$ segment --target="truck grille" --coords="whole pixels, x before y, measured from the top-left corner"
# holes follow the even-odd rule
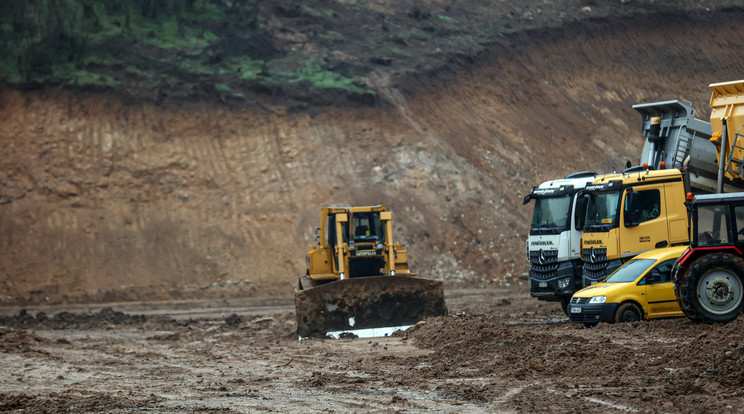
[[[606,278],[608,265],[607,258],[607,249],[603,248],[591,248],[587,249],[583,249],[582,252],[584,261],[583,272],[583,277],[584,287],[602,280]]]
[[[550,264],[558,262],[558,250],[542,250],[530,251],[530,262],[534,265],[543,265]]]
[[[607,248],[590,248],[588,249],[583,249],[582,252],[584,262],[587,263],[593,264],[605,262],[607,261]]]
[[[536,251],[530,251],[529,258],[531,264],[530,271],[530,277],[539,280],[547,280],[557,276],[558,262],[558,250],[541,250]]]

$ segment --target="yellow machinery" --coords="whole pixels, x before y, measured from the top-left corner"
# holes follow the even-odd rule
[[[723,193],[722,182],[724,177],[739,183],[744,183],[744,80],[730,82],[714,83],[709,86],[713,91],[710,99],[711,113],[711,125],[714,132],[711,141],[715,144],[719,158],[718,193]]]
[[[645,167],[629,168],[621,174],[612,174],[598,177],[593,184],[585,186],[587,213],[583,228],[582,254],[584,287],[599,282],[627,261],[642,252],[658,248],[688,243],[688,218],[685,203],[687,191],[697,194],[741,191],[743,187],[742,172],[744,165],[744,131],[734,127],[742,124],[744,117],[744,81],[710,84],[713,94],[711,99],[712,115],[709,123],[695,117],[695,110],[688,103],[678,100],[640,104],[632,106],[643,116],[642,132],[646,139],[641,159]]]
[[[444,315],[446,311],[442,282],[418,278],[408,269],[407,252],[400,243],[395,243],[393,238],[392,213],[383,205],[373,206],[333,208],[329,207],[321,209],[321,225],[317,233],[318,244],[309,248],[306,258],[307,273],[299,278],[295,299],[298,336],[303,337],[320,337],[333,336],[344,332],[411,325],[426,317]]]
[[[621,174],[612,174],[601,176],[585,188],[588,204],[582,239],[582,257],[585,263],[583,269],[584,285],[588,286],[603,280],[626,261],[642,252],[669,246],[686,244],[688,239],[687,210],[685,204],[685,191],[682,173],[678,169],[656,170],[639,169],[625,172]]]

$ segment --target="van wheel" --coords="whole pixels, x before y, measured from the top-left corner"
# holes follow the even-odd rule
[[[615,316],[615,322],[621,323],[622,322],[633,322],[640,321],[642,317],[642,311],[635,303],[627,302],[620,305],[617,310]]]

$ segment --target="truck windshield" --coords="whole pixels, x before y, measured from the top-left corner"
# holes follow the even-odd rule
[[[559,233],[567,229],[570,223],[569,217],[569,213],[571,198],[570,194],[565,196],[537,198],[534,209],[533,214],[531,233]]]
[[[613,227],[615,223],[618,210],[618,204],[620,200],[620,192],[595,192],[589,193],[589,198],[584,229],[607,231]]]
[[[635,281],[651,267],[655,263],[655,259],[632,259],[613,272],[605,281],[607,283],[626,283]]]

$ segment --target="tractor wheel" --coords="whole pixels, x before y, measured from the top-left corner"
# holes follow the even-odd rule
[[[741,313],[744,306],[744,259],[734,255],[723,253],[715,253],[703,256],[691,264],[682,277],[677,290],[678,300],[682,309],[690,318],[710,322],[728,322],[733,320]]]
[[[620,305],[617,310],[615,316],[615,322],[619,323],[626,322],[634,322],[639,321],[643,318],[643,313],[641,309],[635,304],[631,302],[627,302]]]

